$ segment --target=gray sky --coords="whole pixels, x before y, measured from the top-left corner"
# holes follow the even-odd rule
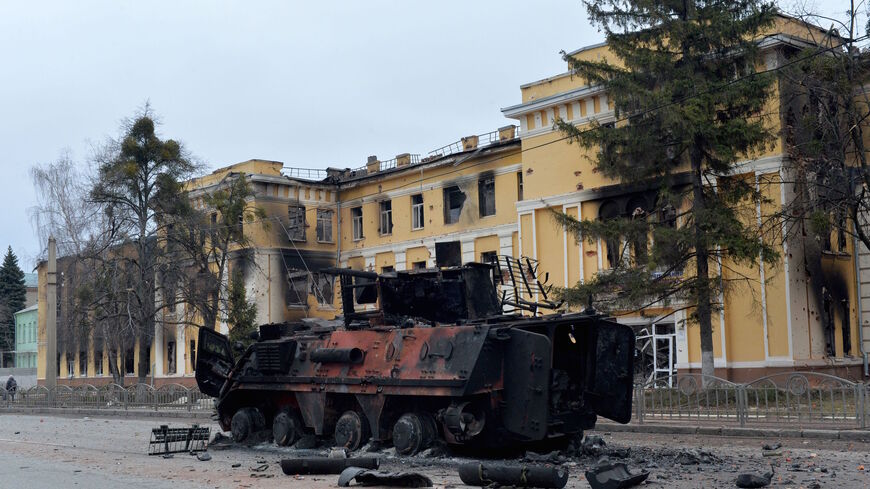
[[[509,123],[498,109],[520,102],[519,85],[565,71],[558,52],[603,41],[603,35],[590,26],[579,0],[494,1],[388,1],[300,2],[278,1],[28,1],[0,0],[0,168],[4,171],[0,186],[0,247],[12,246],[27,272],[41,248],[26,213],[35,196],[27,171],[33,164],[51,162],[67,148],[78,162],[87,160],[92,143],[117,134],[120,119],[134,114],[148,99],[162,122],[161,135],[183,141],[188,149],[211,169],[253,158],[280,160],[290,167],[361,167],[369,154],[387,159],[404,152],[424,154],[467,135],[490,131]],[[823,7],[839,9],[839,2],[818,2]]]

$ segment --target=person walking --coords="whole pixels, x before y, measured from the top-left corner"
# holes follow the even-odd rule
[[[5,387],[5,393],[11,397],[11,401],[13,401],[17,390],[17,383],[12,375],[9,375]]]

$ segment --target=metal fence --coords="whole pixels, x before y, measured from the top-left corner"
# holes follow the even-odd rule
[[[700,424],[709,423],[758,426],[787,424],[796,428],[819,426],[844,429],[865,428],[870,420],[867,403],[870,385],[820,373],[806,372],[788,372],[766,376],[747,383],[735,383],[724,379],[696,374],[677,374],[634,387],[634,416],[637,423],[662,422],[692,422]]]
[[[36,386],[26,389],[19,389],[13,394],[0,387],[0,409],[15,407],[84,408],[93,409],[153,410],[172,411],[209,411],[214,409],[213,399],[203,394],[196,388],[188,388],[179,384],[170,384],[155,388],[147,384],[137,384],[126,386],[110,383],[99,387],[88,384],[73,387],[65,385],[60,385],[50,389],[43,386]]]

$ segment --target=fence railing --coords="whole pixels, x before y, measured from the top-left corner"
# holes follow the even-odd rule
[[[676,374],[634,387],[634,420],[639,423],[662,422],[683,422],[731,424],[743,427],[751,424],[760,426],[788,424],[797,428],[819,426],[838,428],[866,428],[870,418],[867,403],[870,385],[820,373],[806,372],[786,372],[763,377],[747,383],[735,383],[724,379],[696,374]]]
[[[213,398],[203,394],[196,388],[189,388],[179,384],[170,384],[155,388],[147,384],[137,384],[126,386],[110,383],[99,387],[88,384],[73,387],[65,385],[60,385],[50,389],[43,386],[36,386],[26,389],[19,389],[12,393],[0,387],[0,410],[12,407],[36,407],[71,408],[182,411],[209,411],[214,409]]]

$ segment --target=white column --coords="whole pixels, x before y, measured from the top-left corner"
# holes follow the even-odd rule
[[[164,328],[162,320],[156,322],[153,343],[155,364],[154,367],[154,377],[163,377],[164,373],[163,368],[163,353],[164,345],[163,330]]]
[[[499,254],[502,255],[513,256],[513,232],[508,233],[502,233],[498,235],[499,241]]]
[[[185,326],[179,323],[176,327],[176,348],[175,357],[176,363],[176,375],[180,376],[186,374],[186,353],[187,349],[185,344],[186,338]],[[177,309],[178,318],[183,312],[183,304],[180,304]]]
[[[402,271],[407,269],[406,264],[407,260],[406,255],[406,251],[394,251],[395,266],[394,267],[396,271]]]
[[[375,268],[375,255],[367,255],[369,256],[364,256],[365,264],[365,269],[370,271],[374,271],[377,272]]]
[[[429,242],[424,242],[425,247],[426,246],[429,253],[429,258],[427,261],[427,268],[431,268],[435,267],[435,244],[434,240]]]
[[[475,250],[475,243],[473,238],[469,239],[468,238],[460,240],[461,248],[461,252],[462,264],[470,262],[476,261]]]

